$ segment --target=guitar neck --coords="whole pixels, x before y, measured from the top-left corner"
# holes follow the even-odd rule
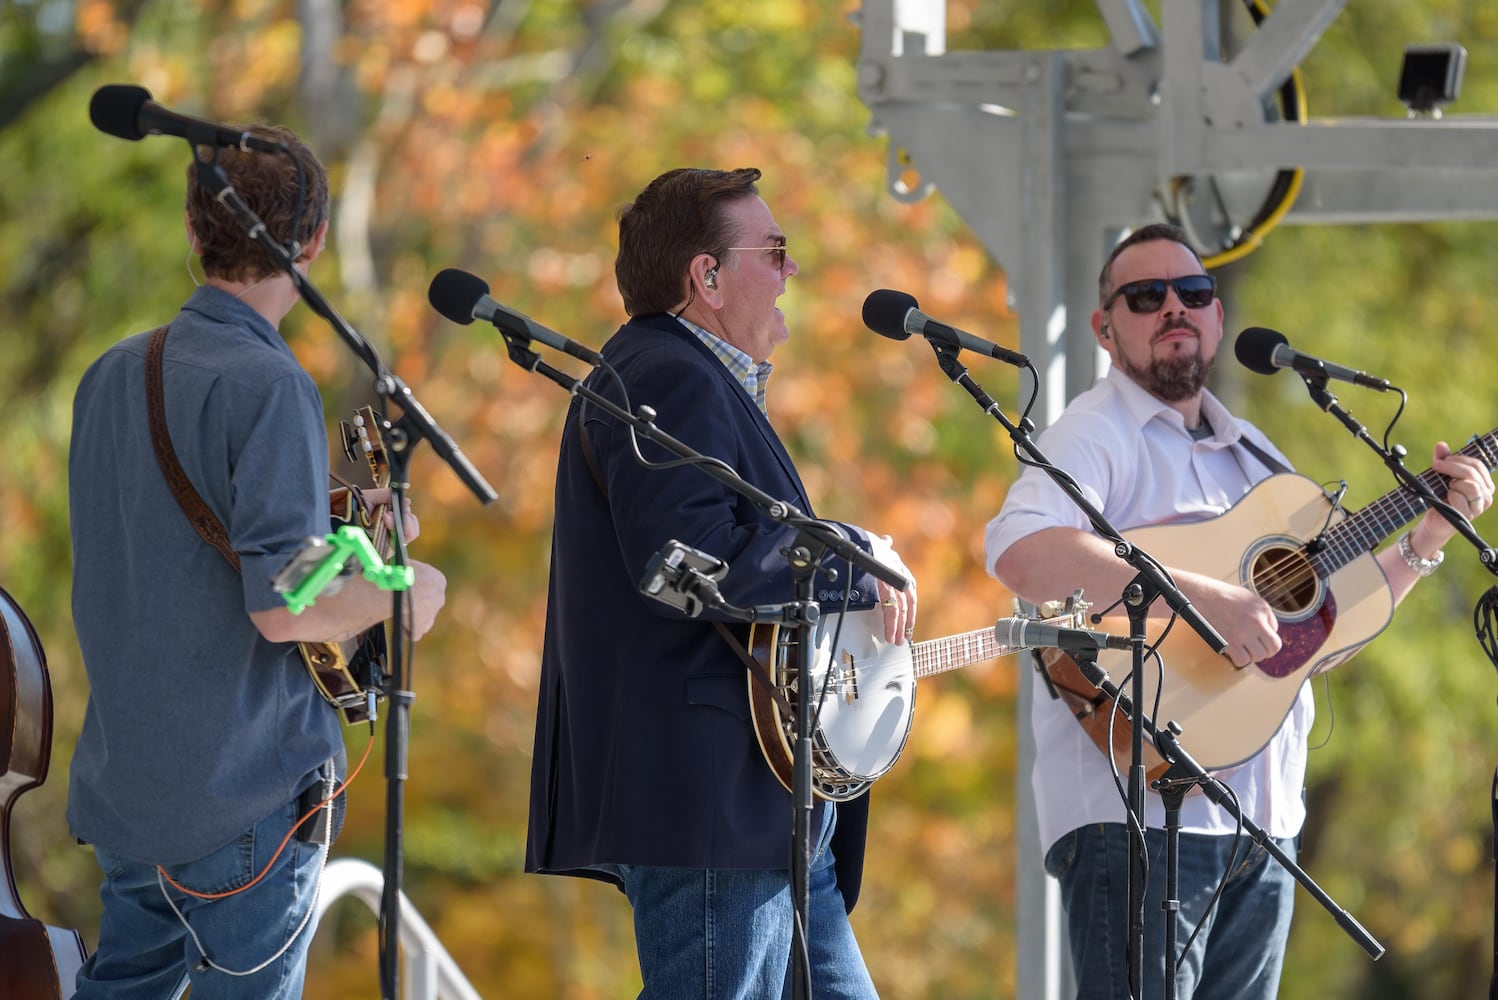
[[[1374,548],[1385,538],[1424,513],[1427,504],[1402,487],[1386,494],[1328,530],[1322,537],[1324,546],[1310,555],[1319,576],[1325,578],[1349,562]],[[1484,435],[1477,436],[1457,453],[1479,459],[1490,471],[1498,468],[1498,428]],[[1417,477],[1439,498],[1445,499],[1448,478],[1428,468]]]
[[[385,514],[392,509],[389,504],[375,504],[371,510],[370,515],[372,522],[370,529],[371,543],[376,552],[384,559],[391,555],[393,548],[391,537],[391,530],[385,522]]]
[[[1024,648],[1003,645],[995,639],[993,629],[988,628],[937,639],[921,641],[912,645],[911,650],[914,674],[918,678],[964,667],[976,663],[1010,654]]]

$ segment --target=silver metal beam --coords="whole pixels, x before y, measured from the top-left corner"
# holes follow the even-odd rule
[[[1268,17],[1262,22],[1231,61],[1232,70],[1242,79],[1244,89],[1262,101],[1270,100],[1314,46],[1322,34],[1341,12],[1349,0],[1280,0]]]
[[[1114,47],[1121,55],[1132,56],[1144,50],[1154,48],[1160,44],[1159,32],[1151,15],[1140,0],[1099,0],[1098,6],[1109,31]]]

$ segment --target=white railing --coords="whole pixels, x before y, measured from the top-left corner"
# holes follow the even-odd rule
[[[472,987],[460,969],[406,895],[400,895],[399,944],[403,951],[403,996],[408,1000],[481,1000],[479,993]],[[382,871],[368,862],[352,858],[341,858],[329,862],[324,869],[317,907],[319,922],[331,905],[346,895],[363,901],[377,916],[380,912],[384,881]]]

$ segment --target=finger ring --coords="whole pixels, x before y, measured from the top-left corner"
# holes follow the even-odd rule
[[[897,602],[892,598],[886,598],[880,602],[882,606],[887,607],[894,607]]]
[[[907,626],[904,630],[904,634],[907,639],[911,638],[913,636],[914,628],[913,626]]]

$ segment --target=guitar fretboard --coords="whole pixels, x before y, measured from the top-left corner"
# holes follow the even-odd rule
[[[1318,576],[1324,579],[1354,559],[1371,550],[1392,533],[1426,511],[1425,503],[1402,487],[1384,495],[1328,530],[1322,535],[1325,546],[1308,556]],[[1457,452],[1478,459],[1490,470],[1498,469],[1498,428],[1490,432],[1476,437]],[[1446,477],[1428,468],[1417,477],[1438,497],[1444,499],[1447,489]]]
[[[918,678],[962,667],[1013,653],[1024,647],[1014,647],[1001,644],[994,637],[993,628],[977,630],[943,638],[919,642],[912,645],[911,650],[914,675]]]

